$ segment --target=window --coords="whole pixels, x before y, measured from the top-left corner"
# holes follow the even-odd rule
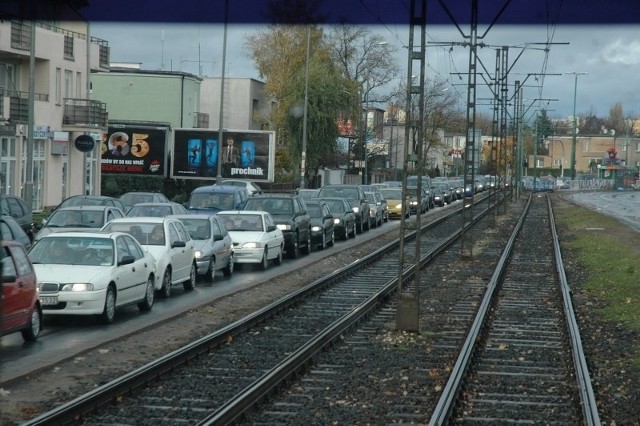
[[[15,261],[16,267],[20,275],[30,275],[33,271],[31,264],[29,260],[26,252],[23,247],[14,246],[9,249],[13,255]]]
[[[0,174],[3,178],[0,181],[0,194],[12,194],[12,184],[15,179],[16,158],[15,155],[15,138],[3,137],[0,140],[0,152],[1,156],[0,163]]]
[[[64,77],[65,81],[64,82],[64,97],[67,98],[71,98],[72,96],[73,80],[73,72],[69,70],[65,70]]]
[[[76,92],[75,97],[78,98],[83,98],[82,91],[82,81],[81,72],[76,72]]]
[[[60,106],[62,99],[62,71],[60,68],[56,68],[55,77],[55,103]]]

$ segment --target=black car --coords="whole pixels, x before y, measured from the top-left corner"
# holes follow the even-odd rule
[[[328,246],[334,246],[334,228],[335,230],[334,217],[330,209],[326,202],[320,199],[315,198],[306,201],[307,209],[311,219],[311,240],[313,245],[317,245],[320,249],[324,249]]]
[[[13,217],[4,214],[0,214],[0,240],[11,240],[20,242],[27,250],[31,247],[31,243],[32,239],[26,233]]]
[[[33,217],[32,210],[23,199],[17,196],[9,195],[0,195],[0,212],[12,217],[17,222],[27,235],[32,242],[34,235]]]
[[[356,223],[355,214],[349,202],[342,198],[323,198],[322,200],[326,202],[334,218],[334,233],[340,238],[346,240],[350,237],[355,238],[357,232],[356,229]]]
[[[309,254],[311,250],[311,220],[306,208],[305,200],[300,195],[284,194],[260,194],[249,198],[245,204],[243,210],[250,210],[265,211],[271,214],[277,227],[282,230],[285,241],[285,250],[288,256],[292,258],[298,257],[299,253]]]
[[[351,205],[356,218],[356,228],[358,233],[362,233],[362,232],[370,229],[369,214],[370,216],[370,207],[366,197],[362,186],[356,184],[352,185],[348,184],[330,184],[321,188],[318,197],[321,198],[334,197],[346,199]]]

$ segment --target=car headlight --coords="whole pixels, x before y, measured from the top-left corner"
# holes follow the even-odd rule
[[[277,228],[283,231],[290,230],[292,229],[292,226],[289,224],[276,224]]]
[[[402,208],[402,204],[400,203],[396,205],[395,204],[395,209],[400,209]]]
[[[358,207],[354,207],[352,208],[354,213],[358,213],[360,210],[360,208]]]
[[[264,246],[265,245],[261,242],[247,242],[243,244],[243,248],[263,248]]]
[[[201,259],[203,256],[203,252],[200,250],[196,250],[195,253],[195,258],[197,259]]]
[[[418,204],[417,201],[411,201],[410,204],[414,206],[416,206]]]
[[[93,284],[89,283],[67,283],[69,284],[64,284],[61,289],[61,291],[71,291],[75,292],[84,291],[91,291],[95,290]]]
[[[441,196],[436,195],[435,198],[435,200],[440,200],[441,198]]]
[[[315,225],[311,227],[311,231],[316,232],[320,231],[322,227]]]
[[[334,218],[334,224],[341,224],[342,220],[339,218]]]

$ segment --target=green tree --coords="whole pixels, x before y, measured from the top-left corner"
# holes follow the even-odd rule
[[[353,104],[349,92],[350,84],[341,75],[335,66],[322,29],[313,26],[286,25],[271,27],[267,30],[250,35],[245,42],[257,66],[260,76],[265,79],[265,91],[277,102],[271,118],[271,125],[277,133],[276,168],[282,178],[294,176],[298,176],[300,171],[304,121],[305,77],[308,77],[307,108],[307,169],[310,177],[319,165],[334,165],[336,161],[338,130],[336,125],[337,113],[341,110],[351,110]],[[307,36],[310,40],[309,47],[309,59],[307,68]]]

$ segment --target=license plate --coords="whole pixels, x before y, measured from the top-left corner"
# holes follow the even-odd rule
[[[46,306],[57,305],[58,303],[58,297],[56,296],[40,296],[39,299],[41,303],[41,305]]]

